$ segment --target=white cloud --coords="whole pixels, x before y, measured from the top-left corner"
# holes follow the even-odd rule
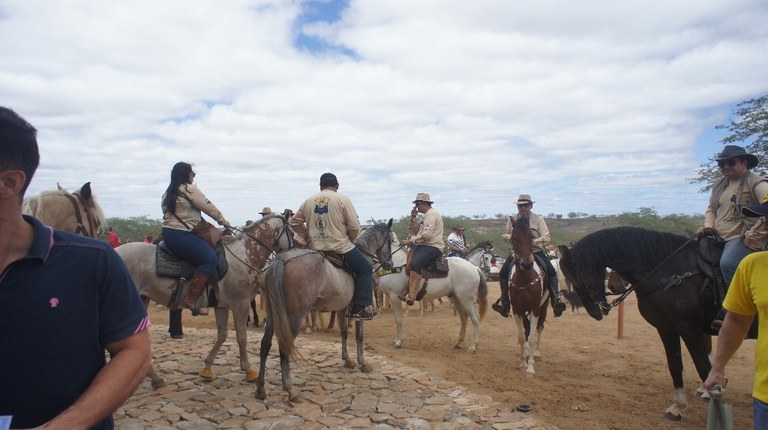
[[[54,3],[37,0],[9,0],[0,5],[0,104],[14,108],[38,127],[43,163],[28,193],[54,188],[57,182],[70,189],[90,180],[108,216],[160,216],[159,201],[175,161],[194,162],[199,185],[233,223],[242,224],[265,206],[294,209],[316,189],[321,172],[334,171],[364,220],[406,216],[416,192],[430,192],[439,211],[451,216],[509,213],[519,192],[532,193],[539,213],[611,214],[652,206],[660,213],[703,213],[708,198],[687,181],[706,157],[697,156],[697,138],[727,118],[734,103],[767,93],[768,47],[768,6],[759,1],[579,1],[354,1],[337,22],[309,22],[299,31],[353,51],[353,58],[337,50],[310,52],[293,47],[294,23],[303,6],[298,1],[119,1],[69,0]]]

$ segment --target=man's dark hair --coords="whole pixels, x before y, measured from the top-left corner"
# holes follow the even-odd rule
[[[36,138],[37,130],[29,123],[11,109],[0,106],[0,171],[15,170],[21,170],[25,175],[26,179],[22,192],[22,196],[29,185],[34,174],[39,164],[39,152]]]

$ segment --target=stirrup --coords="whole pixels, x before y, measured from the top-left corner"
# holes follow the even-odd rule
[[[202,307],[203,299],[203,295],[201,294],[197,299],[193,308],[191,308],[192,315],[195,316],[201,315],[204,316],[208,315],[208,311],[207,307]]]

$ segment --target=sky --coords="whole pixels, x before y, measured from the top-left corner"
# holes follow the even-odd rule
[[[714,128],[728,121],[737,103],[768,93],[768,3],[762,0],[630,0],[618,1],[399,0],[307,1],[285,0],[60,0],[0,0],[0,105],[10,107],[37,127],[42,162],[26,195],[61,187],[72,190],[89,181],[107,217],[162,216],[160,201],[176,161],[193,162],[198,186],[235,226],[256,218],[263,207],[295,209],[317,190],[321,173],[335,172],[342,192],[352,199],[362,222],[407,216],[418,192],[429,192],[437,210],[445,216],[491,217],[513,213],[519,193],[532,194],[536,213],[609,215],[651,207],[659,214],[703,214],[708,198],[700,183],[690,183],[698,168],[722,149],[723,132]]]

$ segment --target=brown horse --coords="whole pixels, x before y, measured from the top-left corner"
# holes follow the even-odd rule
[[[305,323],[305,318],[312,308],[322,311],[338,311],[341,334],[342,357],[345,367],[355,368],[355,362],[350,359],[347,350],[348,325],[345,310],[351,303],[355,283],[350,273],[336,267],[319,252],[308,249],[294,249],[278,255],[269,265],[266,275],[266,286],[261,289],[266,301],[268,311],[260,352],[260,371],[257,381],[256,398],[266,400],[265,382],[266,362],[272,343],[273,333],[278,340],[283,389],[288,393],[290,402],[302,401],[301,394],[292,387],[289,359],[299,355],[293,342]],[[364,230],[355,241],[355,245],[369,258],[391,266],[392,222],[391,218],[388,224],[377,224]],[[356,321],[357,361],[363,373],[371,371],[371,367],[363,359],[363,321]]]
[[[534,364],[534,357],[539,355],[539,344],[546,317],[549,297],[548,289],[543,288],[543,273],[534,260],[533,254],[532,237],[529,218],[521,216],[515,221],[511,239],[514,265],[510,274],[509,295],[513,315],[517,324],[521,359],[520,368],[525,368],[527,373],[535,375]],[[535,335],[531,327],[535,327]]]
[[[87,237],[98,238],[102,233],[107,224],[103,211],[97,202],[92,192],[90,182],[83,185],[79,190],[70,193],[57,184],[57,191],[43,191],[38,195],[25,198],[22,207],[23,213],[33,216],[45,224],[64,231],[73,232]]]

